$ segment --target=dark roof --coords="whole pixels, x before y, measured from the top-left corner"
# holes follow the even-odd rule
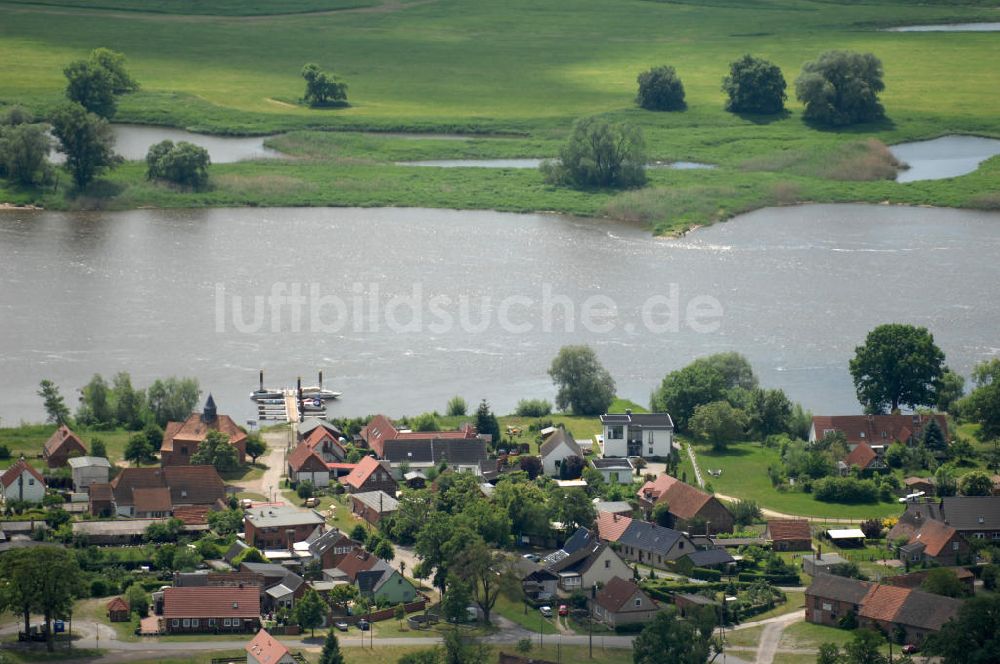
[[[633,467],[630,461],[626,458],[596,458],[591,461],[592,466],[596,469],[624,469],[632,471]]]
[[[585,527],[579,527],[569,539],[563,545],[562,550],[571,554],[595,539],[593,533]]]
[[[398,438],[383,441],[383,457],[393,463],[438,463],[444,460],[456,465],[484,465],[488,459],[487,441],[482,438],[435,438],[425,439]]]
[[[707,550],[697,551],[687,554],[686,557],[697,567],[704,567],[716,565],[722,565],[734,563],[735,559],[724,549],[709,549]]]
[[[822,573],[814,576],[812,584],[806,589],[806,594],[853,604],[859,604],[869,591],[871,584],[854,579]]]
[[[317,530],[307,538],[310,553],[315,556],[322,556],[326,551],[342,542],[344,546],[349,545],[358,546],[358,544],[351,539],[337,528],[333,528],[319,535]]]
[[[685,538],[681,532],[649,522],[634,519],[617,540],[620,545],[633,547],[646,551],[654,552],[661,555],[667,555],[680,540]]]
[[[597,594],[594,600],[598,605],[612,613],[616,613],[622,610],[623,606],[637,594],[641,594],[648,604],[642,608],[648,610],[656,606],[643,591],[633,582],[616,576],[609,580]]]
[[[553,433],[548,438],[539,448],[539,453],[541,457],[547,456],[561,445],[565,444],[569,449],[572,454],[583,458],[583,452],[570,432],[565,429],[560,427]]]
[[[288,572],[286,568],[279,564],[273,563],[262,563],[244,562],[241,566],[241,570],[252,572],[268,578],[283,579]]]
[[[962,532],[973,531],[1000,531],[1000,496],[953,496],[933,501],[917,502],[908,503],[904,512],[895,526],[890,531],[888,538],[911,537],[926,520],[942,521]]]
[[[621,414],[605,414],[600,417],[602,424],[626,424],[649,428],[673,428],[673,424],[672,419],[668,413],[625,413]]]
[[[531,579],[536,581],[545,579],[552,580],[558,579],[557,576],[537,563],[522,557],[513,558],[512,566],[521,580]]]
[[[369,593],[374,592],[379,583],[385,574],[392,574],[391,568],[383,561],[379,560],[370,569],[358,571],[355,578],[355,582],[360,593]]]

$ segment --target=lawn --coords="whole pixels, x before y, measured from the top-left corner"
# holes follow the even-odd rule
[[[524,603],[511,600],[505,595],[501,593],[494,608],[494,612],[507,619],[537,634],[540,629],[543,635],[554,634],[558,631],[551,619],[545,619],[537,609],[528,606],[526,612]]]
[[[779,643],[779,649],[796,649],[817,648],[820,644],[828,642],[834,643],[839,646],[843,646],[853,638],[853,631],[845,630],[807,622],[799,622],[786,627]],[[888,643],[881,648],[884,654],[888,654]]]
[[[756,647],[759,643],[764,627],[760,626],[738,630],[727,631],[725,636],[727,645],[733,646],[752,647]]]
[[[96,197],[103,207],[243,205],[395,205],[554,211],[635,219],[665,233],[765,205],[801,201],[857,201],[964,206],[987,205],[987,192],[1000,192],[998,158],[970,176],[939,182],[850,181],[865,155],[845,156],[845,142],[873,137],[888,143],[952,132],[1000,135],[1000,69],[1000,44],[990,33],[890,33],[877,30],[881,25],[999,19],[1000,7],[933,2],[919,5],[890,1],[842,4],[804,0],[753,0],[743,3],[579,0],[570,11],[555,0],[514,0],[502,4],[447,0],[401,3],[390,0],[290,0],[269,20],[221,14],[259,14],[274,3],[113,0],[0,1],[0,74],[5,102],[22,102],[43,115],[62,100],[64,64],[103,44],[125,52],[142,90],[121,100],[118,121],[171,125],[224,133],[298,132],[275,143],[303,159],[212,166],[214,187],[193,195],[146,182],[141,164],[122,167],[110,175],[115,198]],[[885,63],[887,121],[840,131],[822,131],[802,121],[802,107],[792,98],[786,117],[744,117],[725,112],[720,84],[731,60],[749,51],[777,62],[791,84],[805,61],[832,47],[875,52]],[[640,192],[578,192],[546,185],[537,172],[478,169],[414,169],[394,165],[397,158],[483,156],[553,157],[575,118],[598,113],[642,126],[651,159],[704,161],[720,166],[711,172],[650,171],[650,185]],[[654,114],[634,108],[635,78],[639,71],[659,62],[676,66],[687,92],[687,111]],[[349,84],[349,107],[317,110],[300,106],[302,65],[312,61],[338,72]],[[473,141],[413,141],[405,138],[315,133],[319,130],[461,132],[478,137]],[[55,193],[0,188],[0,200],[38,201],[54,208],[94,204],[70,197],[62,186]],[[346,9],[301,17],[293,12]],[[374,11],[349,8],[385,2]]]
[[[27,424],[21,426],[0,428],[0,445],[6,445],[10,450],[12,460],[23,454],[38,468],[44,467],[44,462],[35,458],[41,455],[44,444],[56,430],[56,424]],[[112,463],[122,460],[125,447],[132,432],[121,429],[107,431],[82,428],[74,428],[74,432],[80,437],[86,447],[90,450],[94,439],[100,439],[105,443],[109,458]]]
[[[777,466],[781,463],[777,448],[765,448],[759,444],[746,442],[729,445],[725,451],[717,452],[705,445],[696,445],[695,449],[699,464],[707,483],[716,492],[736,498],[756,500],[761,507],[788,514],[835,519],[862,519],[898,515],[900,509],[896,501],[873,504],[846,505],[818,501],[810,494],[795,491],[781,492],[772,487],[767,472],[768,466]],[[719,469],[723,471],[720,477],[708,477],[707,469]],[[688,472],[688,481],[694,484],[693,473]]]

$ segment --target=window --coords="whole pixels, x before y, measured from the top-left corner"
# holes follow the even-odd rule
[[[223,622],[224,627],[228,627],[232,626],[231,621],[231,619],[227,618],[225,618]]]
[[[828,603],[823,603],[822,605],[822,609],[826,611],[832,611],[832,604]]]
[[[36,481],[32,478],[29,478],[29,483],[28,481],[29,486],[33,486],[35,482]]]
[[[960,542],[956,541],[952,543],[952,547],[953,551],[958,551],[960,546]]]
[[[191,626],[194,627],[198,627],[199,625],[199,619],[192,619],[191,622]]]
[[[684,543],[683,541],[679,541],[678,543],[678,547],[679,549],[683,549],[684,547]]]
[[[190,626],[191,622],[189,618],[184,618],[182,621],[182,626],[186,628]]]
[[[217,623],[217,619],[213,618],[209,618],[208,621],[208,627],[212,627],[216,626]]]
[[[865,432],[860,432],[859,437],[863,439],[866,437]]]
[[[608,569],[610,568],[610,560],[606,560],[604,561],[605,565],[605,568]]]
[[[178,619],[172,619],[171,623],[172,627],[176,627],[175,628],[180,626],[180,620]]]
[[[642,603],[641,598],[636,598],[634,602],[634,606],[638,607],[641,606]]]
[[[623,439],[623,426],[608,426],[607,429],[607,439]]]

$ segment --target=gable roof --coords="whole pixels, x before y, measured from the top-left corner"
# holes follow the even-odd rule
[[[108,459],[104,457],[84,456],[74,457],[68,459],[69,466],[74,469],[78,468],[101,467],[110,468],[111,465]]]
[[[721,548],[719,549],[711,549],[696,551],[686,554],[686,556],[694,566],[699,567],[730,564],[736,561],[729,552]]]
[[[309,543],[309,550],[312,555],[318,557],[323,555],[326,551],[339,545],[343,546],[350,545],[356,547],[360,545],[352,540],[336,527],[335,527],[325,532],[317,535],[315,532],[307,540]]]
[[[712,500],[713,496],[669,475],[664,474],[657,477],[654,481],[646,482],[637,494],[640,498],[657,503],[666,501],[669,507],[669,513],[686,520],[696,517],[704,506]]]
[[[287,462],[292,471],[296,473],[304,471],[309,472],[324,472],[328,470],[325,462],[315,450],[308,442],[302,442],[288,456]],[[317,433],[323,429],[317,429]]]
[[[254,638],[245,647],[245,651],[261,664],[276,664],[284,657],[290,654],[288,648],[284,646],[281,642],[273,638],[266,630],[261,629]]]
[[[298,433],[302,438],[312,434],[318,428],[322,429],[327,431],[337,438],[343,437],[343,432],[334,424],[327,420],[313,416],[309,416],[297,425],[297,429]]]
[[[31,475],[44,487],[45,481],[43,476],[23,459],[19,459],[14,463],[0,476],[0,481],[5,489],[14,484],[25,470]]]
[[[890,444],[895,441],[908,442],[912,436],[921,434],[930,420],[930,416],[921,414],[901,415],[858,415],[836,416],[813,416],[812,426],[817,439],[822,439],[826,431],[830,430],[843,432],[849,445],[855,445],[863,442],[871,444]],[[934,417],[942,431],[946,440],[948,439],[947,418],[943,415],[937,413]]]
[[[859,616],[879,621],[892,622],[909,595],[912,591],[911,589],[887,585],[874,584],[862,600]]]
[[[172,587],[163,589],[163,618],[258,618],[260,614],[260,597],[259,588],[255,587],[243,588],[223,586],[208,586],[206,587]]]
[[[134,505],[134,489],[167,487],[170,491],[172,503],[182,505],[212,505],[218,500],[225,498],[225,486],[215,467],[208,465],[184,465],[182,466],[167,466],[160,468],[124,468],[111,482],[115,500],[119,505]]]
[[[539,454],[543,459],[553,453],[561,446],[565,445],[569,451],[569,455],[574,455],[583,459],[583,451],[576,442],[572,434],[560,426],[539,448]]]
[[[872,584],[855,579],[823,573],[814,575],[812,583],[806,590],[806,596],[811,595],[842,602],[858,605],[866,596]]]
[[[619,540],[621,536],[632,522],[632,518],[609,512],[598,511],[596,521],[596,528],[599,538],[606,541],[614,542]]]
[[[396,499],[383,491],[374,491],[362,492],[351,494],[351,500],[357,500],[370,509],[380,514],[385,514],[397,511],[399,503]]]
[[[379,559],[372,555],[363,551],[358,551],[347,555],[336,567],[348,580],[353,583],[357,577],[358,572],[366,571],[374,567]]]
[[[333,433],[323,426],[317,426],[303,439],[303,443],[315,450],[327,443],[337,448],[342,459],[347,452],[339,440],[339,436]]]
[[[619,544],[632,547],[646,551],[654,552],[660,555],[667,555],[679,541],[687,539],[680,531],[660,526],[651,522],[633,520],[618,539]]]
[[[381,468],[381,464],[374,457],[368,456],[364,456],[359,462],[355,468],[347,475],[342,478],[340,481],[355,488],[361,488],[375,471]]]
[[[892,540],[904,536],[910,537],[924,521],[935,520],[944,522],[961,532],[976,531],[1000,531],[1000,496],[952,496],[934,501],[914,502],[907,503],[906,509],[895,526],[890,531],[889,536]]]
[[[867,468],[871,463],[877,459],[877,455],[869,444],[865,442],[861,442],[845,457],[844,462],[848,467],[856,466],[863,470]]]
[[[133,488],[132,493],[134,508],[136,512],[170,512],[172,507],[170,490],[166,487],[153,487],[151,488]]]
[[[933,594],[918,590],[912,590],[906,598],[894,617],[895,622],[932,631],[937,631],[949,620],[957,615],[962,604],[962,600]]]
[[[431,438],[415,438],[407,437],[402,434],[395,439],[384,441],[382,457],[393,463],[431,463],[436,464],[446,459],[451,465],[476,465],[483,467],[488,460],[488,445],[486,437],[441,437],[442,432],[435,432]]]
[[[109,601],[106,606],[106,610],[109,612],[126,611],[126,612],[130,610],[129,604],[120,596],[116,596]]]
[[[173,451],[175,442],[188,442],[199,443],[205,439],[210,431],[215,430],[225,434],[229,439],[229,444],[235,444],[246,439],[248,435],[227,415],[219,415],[215,413],[214,402],[210,396],[204,411],[200,413],[193,413],[183,422],[169,422],[165,431],[161,451]]]
[[[394,439],[398,433],[398,430],[388,417],[377,413],[360,432],[360,436],[379,457],[383,456],[383,451],[384,441]]]
[[[647,602],[643,610],[648,610],[656,606],[641,588],[632,581],[615,576],[611,578],[597,594],[594,601],[607,611],[613,613],[621,611],[629,601],[638,594]]]
[[[929,520],[922,523],[910,538],[907,544],[923,544],[926,554],[935,557],[940,555],[950,541],[958,535],[958,531],[953,527],[941,521]]]
[[[795,541],[802,540],[811,541],[812,536],[810,526],[808,521],[804,519],[778,519],[778,520],[767,520],[767,530],[772,541]]]
[[[112,487],[110,483],[95,483],[88,486],[87,489],[89,496],[89,500],[93,502],[110,502],[114,499]]]
[[[46,442],[43,448],[43,453],[45,457],[50,457],[60,452],[68,454],[75,450],[85,454],[86,448],[80,438],[71,430],[65,425],[61,425]]]

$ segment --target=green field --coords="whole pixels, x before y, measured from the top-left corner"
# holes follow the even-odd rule
[[[300,159],[213,166],[213,189],[193,195],[146,182],[138,165],[120,169],[84,196],[66,197],[67,186],[44,192],[0,189],[0,200],[42,203],[50,207],[105,207],[247,205],[390,205],[554,211],[632,219],[666,233],[761,206],[806,201],[860,201],[980,207],[1000,206],[1000,159],[993,159],[976,173],[952,180],[899,185],[889,181],[848,181],[862,171],[869,149],[853,142],[875,137],[887,143],[957,132],[1000,136],[1000,42],[991,33],[886,33],[875,28],[895,24],[1000,19],[996,1],[835,3],[807,0],[753,0],[743,3],[579,0],[570,8],[554,0],[515,0],[501,4],[456,0],[293,0],[272,11],[263,1],[42,0],[30,3],[1,0],[0,9],[0,101],[24,103],[42,115],[62,100],[62,66],[99,45],[125,51],[143,90],[122,99],[116,120],[171,125],[221,133],[260,134],[300,130],[273,143]],[[804,61],[831,47],[873,51],[885,64],[887,122],[839,131],[821,131],[802,122],[800,106],[792,98],[786,118],[742,117],[724,112],[720,83],[730,61],[748,51],[776,61],[791,84]],[[703,172],[651,171],[649,187],[637,192],[578,192],[544,185],[538,172],[478,169],[416,169],[393,165],[398,159],[476,156],[553,157],[574,119],[595,113],[643,126],[651,159],[709,161],[720,168]],[[652,114],[633,106],[637,72],[659,63],[675,64],[687,90],[688,111]],[[295,103],[302,93],[301,66],[310,60],[337,71],[350,84],[348,108],[312,110]],[[481,136],[470,142],[359,135],[359,131],[399,131],[463,132]],[[267,18],[224,15],[271,12],[286,14]],[[317,129],[355,132],[333,134],[300,131]]]

